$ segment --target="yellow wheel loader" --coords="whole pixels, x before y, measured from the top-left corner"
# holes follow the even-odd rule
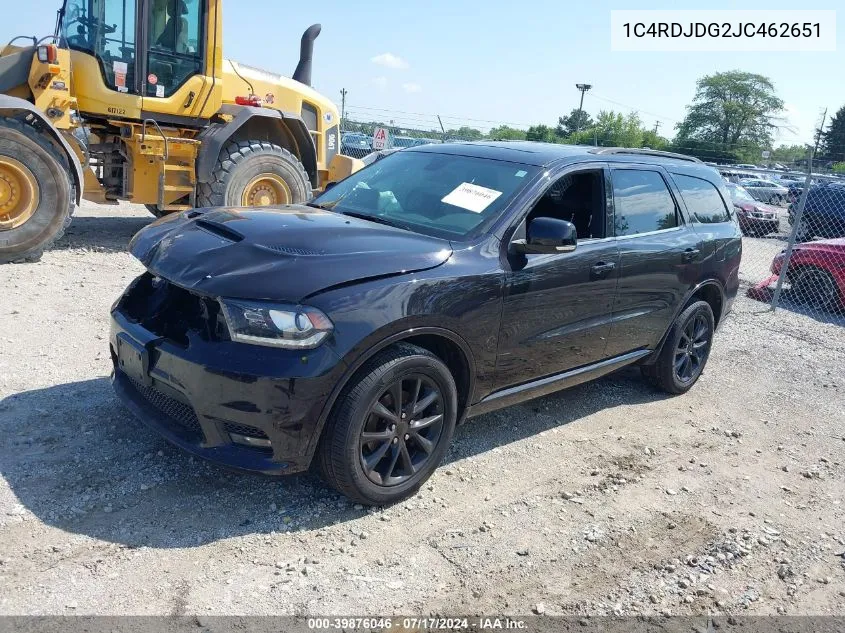
[[[104,204],[125,200],[143,204],[156,215],[208,205],[257,206],[304,202],[317,190],[360,167],[358,161],[340,155],[339,117],[336,105],[310,87],[313,43],[321,28],[313,24],[302,36],[299,62],[292,79],[223,59],[222,0],[63,0],[54,34],[43,38],[16,38],[0,52],[0,262],[35,260],[63,232],[81,198]]]

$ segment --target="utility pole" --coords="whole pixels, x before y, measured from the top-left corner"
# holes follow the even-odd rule
[[[345,101],[347,93],[347,90],[343,87],[340,92],[342,98],[341,115],[341,121],[345,121]]]
[[[827,113],[827,108],[823,111],[821,122],[818,129],[815,141],[813,155],[817,155],[821,139],[825,131],[823,131]]]
[[[655,123],[654,130],[654,134],[657,135],[658,133],[659,128],[661,124],[659,121],[656,121]]]
[[[576,126],[576,136],[580,131],[581,119],[583,108],[583,102],[585,93],[593,87],[589,84],[576,84],[576,88],[581,92],[579,107],[577,115]]]
[[[438,114],[437,116],[439,124],[441,128],[442,134],[442,142],[445,143],[446,141],[446,133],[440,115]]]

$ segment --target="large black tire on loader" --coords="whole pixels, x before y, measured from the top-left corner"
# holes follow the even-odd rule
[[[31,126],[14,118],[0,117],[0,263],[37,261],[45,249],[62,236],[71,219],[75,204],[75,188],[66,156],[46,137]]]
[[[312,197],[312,186],[301,162],[289,151],[268,141],[246,140],[229,143],[223,148],[213,172],[213,180],[208,183],[199,183],[197,190],[197,206],[239,206],[256,207],[286,204],[304,203]]]

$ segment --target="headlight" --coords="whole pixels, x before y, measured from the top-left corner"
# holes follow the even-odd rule
[[[228,326],[231,338],[235,341],[260,345],[292,349],[310,349],[319,346],[333,330],[333,325],[327,316],[317,309],[309,307],[232,299],[221,299],[220,303]]]

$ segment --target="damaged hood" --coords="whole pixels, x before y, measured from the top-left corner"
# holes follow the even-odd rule
[[[306,206],[288,205],[274,208],[224,208],[202,209],[168,216],[142,229],[130,241],[129,250],[149,271],[182,287],[212,296],[297,302],[328,288],[357,281],[430,269],[443,264],[453,252],[448,241]]]

